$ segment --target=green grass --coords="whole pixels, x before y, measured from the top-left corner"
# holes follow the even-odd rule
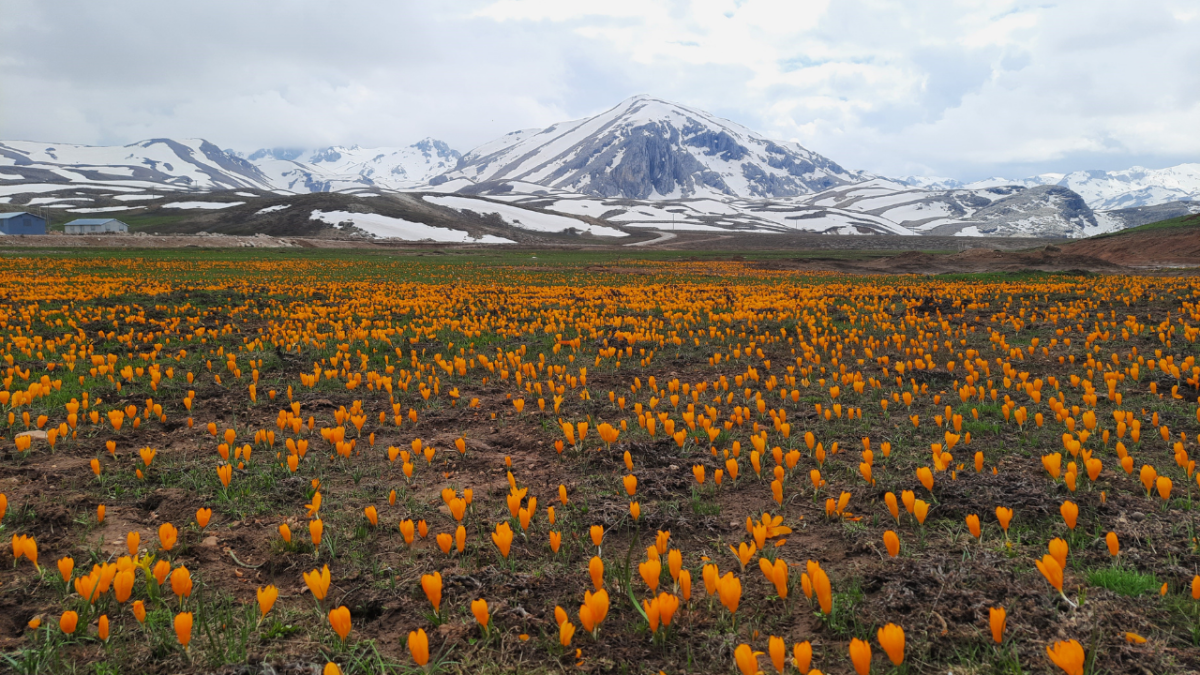
[[[1161,583],[1154,574],[1143,574],[1134,570],[1116,567],[1087,571],[1087,580],[1089,585],[1105,588],[1121,595],[1133,597],[1160,590]]]
[[[944,273],[935,276],[937,280],[944,281],[992,282],[996,283],[1038,281],[1049,281],[1064,277],[1078,277],[1080,273],[1062,272],[1047,272],[1031,270],[1023,271],[1009,271],[966,273]]]
[[[192,217],[186,214],[137,213],[124,215],[117,214],[115,217],[128,225],[130,232],[148,232],[160,227],[174,224]]]
[[[856,578],[850,580],[844,591],[833,593],[832,612],[828,615],[819,615],[820,619],[825,623],[826,627],[836,635],[843,637],[858,637],[866,639],[870,637],[869,626],[861,622],[856,608],[862,603],[864,597],[860,580]]]
[[[857,260],[900,255],[914,249],[860,249],[844,250],[822,249],[730,250],[548,250],[520,247],[499,247],[488,250],[464,250],[451,248],[425,247],[418,249],[266,249],[226,248],[215,250],[203,249],[96,248],[66,250],[73,259],[124,258],[132,254],[154,260],[200,259],[207,260],[317,259],[356,260],[420,259],[430,266],[446,263],[460,264],[466,262],[487,266],[561,267],[566,272],[581,264],[597,264],[617,266],[630,261],[708,261],[818,259]],[[145,231],[156,226],[173,224],[187,217],[178,214],[148,214],[126,215],[120,219],[129,225],[131,231]],[[52,247],[20,247],[21,252],[46,253],[62,250]],[[916,249],[920,252],[937,255],[950,254],[957,251],[937,249]]]
[[[1118,231],[1099,235],[1091,238],[1093,239],[1101,239],[1163,229],[1185,228],[1194,227],[1200,227],[1200,214],[1193,214],[1150,223],[1139,226]]]
[[[0,241],[0,255],[72,260],[68,275],[78,269],[91,275],[125,277],[132,267],[148,279],[171,278],[186,301],[200,304],[231,300],[237,287],[254,279],[256,292],[261,292],[261,283],[295,283],[300,275],[316,274],[325,280],[353,282],[383,282],[458,283],[467,278],[479,283],[511,283],[516,275],[524,285],[595,285],[599,273],[591,267],[599,265],[614,271],[600,273],[603,278],[627,285],[720,282],[771,286],[793,282],[794,276],[787,269],[768,276],[738,277],[723,266],[706,264],[730,261],[788,261],[809,258],[865,259],[898,254],[895,250],[806,251],[798,250],[750,251],[537,250],[508,248],[485,250],[460,250],[430,247],[417,249],[271,249],[225,248],[129,249],[113,248],[6,248]],[[822,272],[802,273],[810,283],[848,283],[855,277]],[[292,262],[296,265],[264,274],[255,265],[272,261]],[[162,303],[151,296],[126,295],[124,301],[152,305]],[[151,221],[132,217],[128,221],[133,231],[152,226]],[[659,267],[656,262],[692,262],[696,264],[685,268]],[[626,274],[627,268],[645,269],[645,274]],[[172,216],[147,216],[146,218],[176,218]]]
[[[149,232],[163,226],[168,226],[195,216],[186,214],[172,214],[141,212],[115,212],[110,215],[102,213],[90,214],[75,214],[48,210],[46,215],[48,220],[48,231],[64,232],[66,223],[79,218],[96,217],[112,217],[129,225],[129,232]]]

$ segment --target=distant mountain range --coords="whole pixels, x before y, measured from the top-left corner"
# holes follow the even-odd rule
[[[434,177],[458,168],[461,155],[442,141],[428,138],[406,147],[361,148],[357,145],[347,148],[338,146],[315,150],[260,149],[245,158],[257,167],[274,187],[294,192],[325,192],[377,187],[395,190],[411,189],[425,184]]]
[[[388,193],[424,192],[441,213],[492,213],[521,227],[545,217],[515,214],[513,208],[556,213],[587,222],[579,229],[601,236],[637,227],[772,232],[800,230],[836,234],[870,233],[1080,237],[1200,210],[1200,164],[1185,164],[1160,170],[1090,171],[1042,175],[1016,180],[996,178],[964,184],[951,179],[918,177],[890,179],[848,169],[794,143],[771,140],[740,125],[696,109],[645,96],[635,96],[593,117],[510,133],[462,155],[443,142],[429,138],[409,146],[381,148],[263,149],[244,155],[199,139],[154,139],[116,148],[22,141],[0,142],[0,205],[58,208],[70,213],[135,212],[165,195],[227,191],[243,197],[330,192],[366,196]],[[156,203],[186,210],[191,202]]]
[[[927,189],[981,188],[1009,185],[1028,187],[1054,185],[1068,188],[1077,193],[1095,210],[1109,210],[1151,206],[1174,201],[1200,201],[1200,163],[1188,163],[1157,170],[1138,167],[1117,171],[1077,171],[1066,174],[1048,173],[1022,179],[991,178],[964,184],[954,179],[909,176],[896,180],[904,184]]]

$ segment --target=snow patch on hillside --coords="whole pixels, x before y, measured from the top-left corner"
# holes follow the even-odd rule
[[[36,205],[41,205],[65,202],[85,202],[94,201],[90,198],[86,197],[39,197],[28,200],[27,205],[31,206]]]
[[[433,227],[426,224],[370,213],[357,213],[346,211],[328,211],[314,210],[310,218],[336,226],[349,220],[356,227],[377,237],[401,239],[409,241],[420,241],[431,240],[437,242],[460,243],[508,244],[517,243],[511,240],[491,235],[485,235],[479,238],[472,238],[468,232],[446,228]]]
[[[124,211],[133,209],[133,206],[112,206],[108,207],[71,208],[67,210],[73,213],[98,213]]]
[[[689,222],[682,222],[673,227],[669,225],[665,226],[660,222],[630,222],[624,224],[631,227],[652,228],[663,232],[684,231],[712,232],[730,234],[749,232],[753,233],[778,234],[777,230],[743,229],[735,230],[725,227]]]
[[[625,237],[630,235],[618,229],[593,225],[583,221],[568,217],[542,213],[507,204],[453,196],[425,196],[424,201],[462,211],[470,211],[481,214],[497,214],[507,223],[515,227],[535,231],[560,233],[570,229],[591,234],[596,236]]]
[[[203,209],[212,210],[228,208],[245,204],[245,202],[216,202],[194,201],[189,201],[185,202],[175,202],[163,204],[161,208],[196,209]]]
[[[905,204],[888,210],[879,215],[883,217],[898,223],[905,223],[911,221],[921,221],[926,219],[950,217],[954,215],[948,205],[942,202],[924,203],[917,202]]]

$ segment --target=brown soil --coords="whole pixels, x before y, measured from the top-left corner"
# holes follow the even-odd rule
[[[260,392],[278,388],[280,399],[249,404],[240,383],[222,386],[203,376],[189,386],[166,381],[156,399],[176,402],[184,388],[196,391],[191,430],[176,406],[166,424],[151,420],[136,432],[90,428],[51,453],[43,440],[23,457],[4,444],[0,480],[10,504],[5,526],[37,537],[44,567],[69,554],[85,567],[95,552],[119,554],[127,531],[139,531],[144,549],[153,549],[159,525],[171,521],[181,529],[173,560],[189,567],[203,584],[250,604],[256,587],[274,583],[280,592],[277,615],[306,632],[252,642],[247,660],[282,673],[312,672],[321,651],[334,644],[301,580],[301,573],[330,561],[335,578],[326,606],[345,604],[354,615],[353,641],[371,639],[383,655],[407,666],[404,637],[418,626],[430,631],[432,652],[452,655],[462,672],[478,672],[488,663],[506,671],[557,672],[574,669],[574,652],[557,656],[552,616],[557,603],[576,615],[592,547],[586,527],[596,524],[609,530],[604,546],[613,609],[597,640],[577,635],[585,672],[621,672],[631,664],[673,672],[727,672],[737,642],[761,644],[767,634],[812,641],[823,673],[850,673],[845,656],[851,635],[871,637],[873,627],[895,621],[908,630],[910,673],[987,672],[962,662],[991,660],[986,625],[990,605],[1009,608],[1009,640],[1021,643],[1022,667],[1048,673],[1043,646],[1052,639],[1078,638],[1101,650],[1105,673],[1195,672],[1200,662],[1176,613],[1152,594],[1131,599],[1092,585],[1081,609],[1067,608],[1031,566],[1052,534],[1068,536],[1057,514],[1067,489],[1044,478],[1037,455],[1058,442],[1053,432],[984,427],[956,453],[962,461],[980,449],[1000,471],[940,476],[927,528],[891,522],[880,507],[885,491],[913,488],[912,471],[943,430],[929,421],[945,408],[924,398],[909,409],[925,420],[918,431],[903,414],[869,416],[867,425],[819,420],[809,401],[784,404],[797,430],[812,429],[843,446],[820,467],[830,484],[813,498],[802,471],[816,466],[805,452],[801,473],[788,479],[789,500],[778,509],[745,460],[742,477],[713,489],[713,471],[724,464],[692,439],[684,449],[631,428],[613,448],[554,454],[555,414],[539,412],[531,395],[523,414],[514,413],[509,384],[447,377],[479,410],[424,405],[411,391],[397,400],[420,411],[419,422],[375,424],[379,413],[393,410],[381,391],[296,390],[303,414],[332,427],[334,410],[362,400],[375,446],[360,438],[358,455],[348,462],[328,457],[330,450],[315,434],[300,476],[284,475],[250,502],[221,503],[218,488],[190,476],[211,476],[215,443],[202,428],[209,421],[242,434],[273,427],[285,387],[309,368],[305,360],[284,357],[264,373]],[[1108,456],[1103,477],[1074,496],[1097,533],[1116,531],[1127,564],[1171,582],[1177,596],[1199,560],[1180,530],[1184,509],[1156,512],[1136,479],[1114,468]],[[738,629],[704,592],[699,572],[705,556],[736,570],[727,545],[746,539],[745,515],[778,510],[796,530],[777,552],[792,564],[794,581],[809,558],[821,561],[847,611],[836,620],[819,620],[796,586],[787,602],[777,599],[755,566],[745,569]],[[682,608],[670,640],[659,646],[649,640],[615,571],[629,550],[636,564],[656,530],[668,530],[693,576],[693,606]],[[0,650],[29,644],[26,622],[38,614],[53,622],[65,603],[49,584],[32,585],[28,563],[0,566]],[[915,253],[857,264],[861,270],[920,272],[947,259],[958,265],[1074,266],[1081,257],[1045,250],[1028,253],[969,251],[946,257]],[[527,536],[513,541],[513,570],[505,569],[490,543],[489,527],[506,518],[506,457],[518,482],[539,498],[541,508]],[[115,628],[124,639],[126,673],[214,672],[174,651],[154,654],[126,609],[107,604]],[[337,536],[339,553],[281,549],[277,527],[287,521],[298,541],[306,538],[304,510],[309,480],[321,476],[327,537]],[[709,365],[707,352],[666,352],[637,373],[693,382],[740,375],[745,363]],[[447,558],[436,548],[434,536],[455,526],[439,497],[442,488],[469,486],[476,492],[467,555]],[[560,414],[567,419],[616,414],[601,393],[627,390],[632,373],[597,368],[589,379],[595,402],[567,394]],[[1085,581],[1082,571],[1112,565],[1102,540],[1082,534],[1072,546],[1067,592],[1074,598]],[[440,449],[432,465],[419,458],[411,486],[385,456],[389,444],[406,449],[415,437]],[[858,478],[858,438],[896,441],[891,459],[878,459],[873,486]],[[446,622],[434,630],[418,579],[438,569],[443,574]],[[626,450],[634,461],[643,511],[639,534],[628,520],[628,499],[618,486]],[[501,639],[485,644],[464,608],[478,597],[487,598]],[[1006,551],[989,511],[1001,503],[1018,510],[1015,549]],[[427,519],[431,535],[408,549],[397,535],[400,518]],[[1161,405],[1163,422],[1195,438],[1194,409]],[[1038,377],[1076,372],[1050,356],[1032,354],[1022,364]],[[565,542],[560,556],[548,555],[545,507],[554,503]],[[823,500],[852,491],[851,507],[863,520],[826,518]],[[139,446],[160,449],[144,483],[129,476]],[[81,664],[106,658],[95,641],[63,648]],[[139,404],[152,393],[132,386],[106,400],[105,407]],[[968,512],[985,516],[984,542],[971,541],[960,525]],[[887,559],[880,544],[886,529],[900,531],[903,556]],[[916,372],[912,378],[938,391],[956,378],[946,373]],[[1169,467],[1167,446],[1147,446],[1138,457]],[[1139,303],[1137,312],[1163,316],[1176,300]],[[192,521],[198,506],[214,507],[213,521],[201,532]],[[362,508],[379,505],[379,529],[365,529]],[[1127,390],[1132,410],[1147,404],[1148,387]],[[1130,342],[1146,353],[1163,346],[1149,333]],[[708,467],[708,484],[697,488],[689,468],[696,463]],[[1143,646],[1124,643],[1123,631],[1136,631],[1155,640]],[[564,508],[554,500],[559,483],[567,486],[573,502]],[[848,391],[843,399],[868,408],[879,393],[857,398]],[[749,450],[749,421],[731,430]],[[952,309],[930,297],[915,312]],[[106,479],[93,477],[88,461],[101,457]],[[104,525],[93,522],[97,503],[109,505]],[[273,451],[258,447],[254,462],[273,463]],[[988,313],[973,311],[954,320],[976,324]],[[469,440],[465,457],[451,449],[459,436]],[[629,269],[616,264],[595,270],[624,276]],[[109,438],[117,440],[117,459],[103,450]],[[634,593],[644,597],[644,585],[633,571]],[[223,673],[270,672],[222,666]],[[389,507],[386,494],[394,487],[401,497]],[[804,448],[796,432],[785,445]],[[208,652],[197,635],[195,656]],[[262,504],[262,513],[236,513]]]
[[[1049,272],[1111,273],[1127,272],[1127,268],[1109,261],[1073,253],[1065,253],[1056,247],[1048,246],[1034,251],[1005,251],[977,248],[950,255],[939,255],[916,251],[868,260],[816,259],[801,259],[765,262],[757,266],[762,269],[823,270],[856,273],[885,274],[928,274],[1038,271]]]
[[[1142,231],[1074,242],[1064,246],[1064,250],[1072,254],[1091,257],[1132,267],[1194,266],[1200,264],[1200,227],[1175,227],[1155,230]],[[1189,219],[1200,226],[1200,213]]]

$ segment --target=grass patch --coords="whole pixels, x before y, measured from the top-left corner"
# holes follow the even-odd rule
[[[1130,597],[1135,597],[1160,590],[1161,583],[1154,574],[1145,574],[1125,568],[1114,567],[1087,571],[1087,580],[1089,585],[1105,588],[1116,593]]]
[[[1076,273],[1060,272],[1048,272],[1032,270],[980,272],[970,273],[943,273],[935,276],[940,281],[963,281],[979,283],[992,282],[996,283],[1020,281],[1047,281],[1062,277],[1071,277],[1080,276]]]
[[[821,618],[833,633],[841,637],[858,637],[869,640],[870,634],[867,626],[859,621],[857,608],[862,602],[864,597],[860,579],[852,578],[844,591],[833,593],[832,612],[828,615],[821,615]]]
[[[137,213],[114,217],[129,225],[129,232],[149,232],[161,227],[173,225],[187,219],[192,216],[185,214]]]

